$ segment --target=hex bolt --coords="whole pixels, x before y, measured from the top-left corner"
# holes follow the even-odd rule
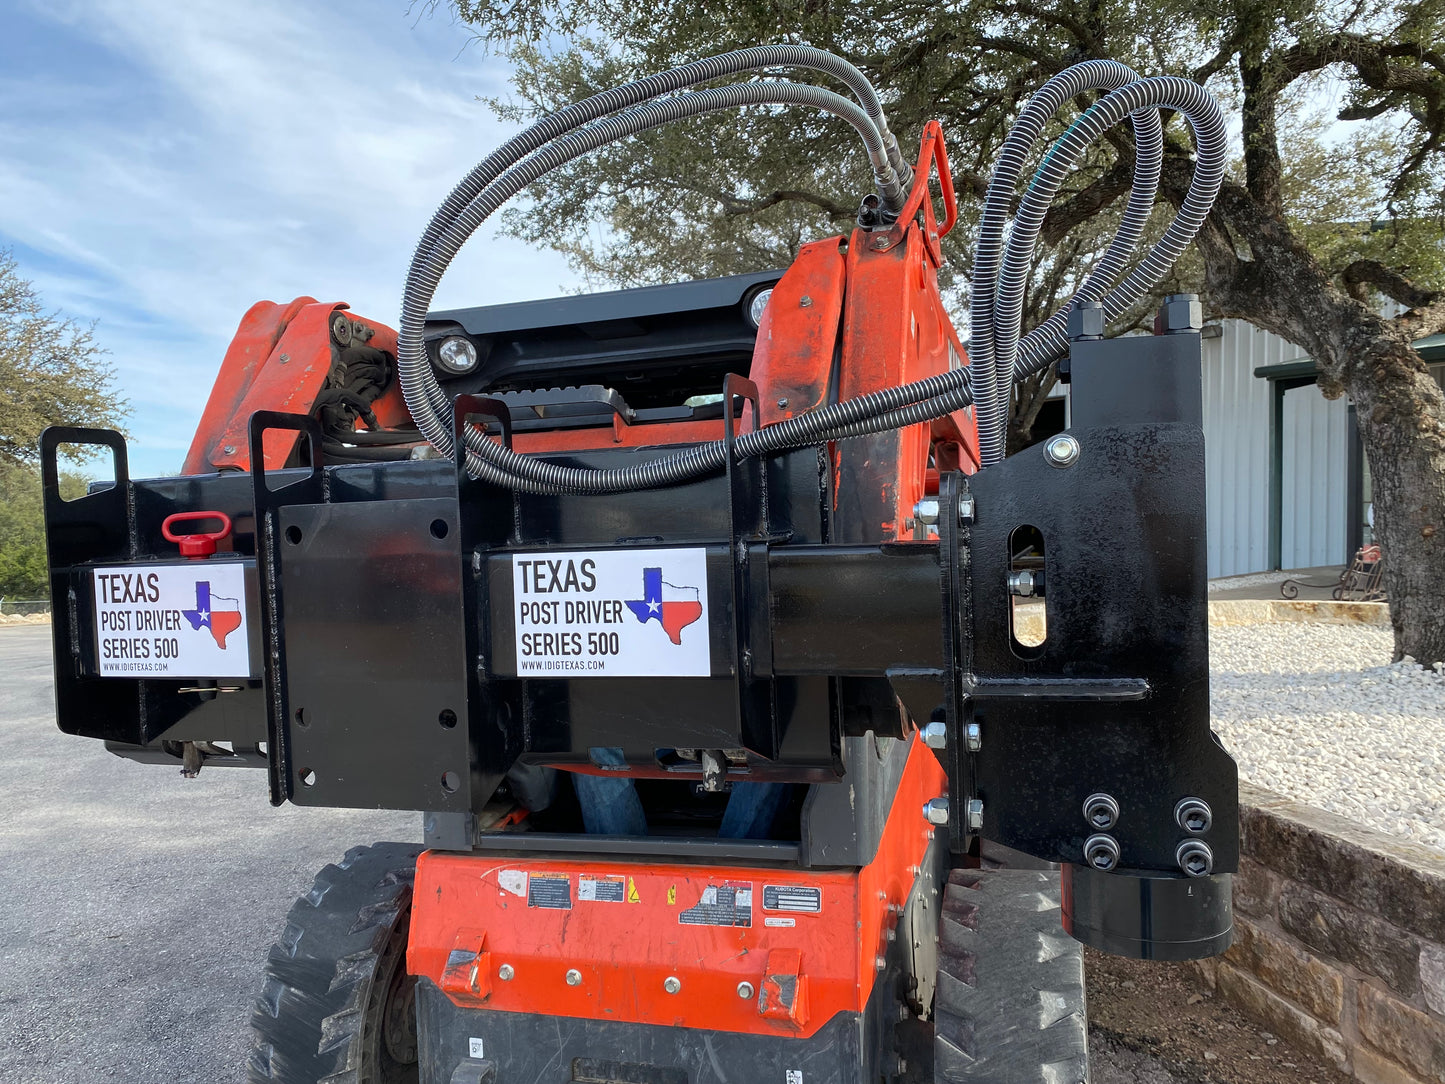
[[[514,969],[511,964],[503,964],[499,967],[498,976],[503,981],[509,981],[513,979],[515,974]]]
[[[959,518],[960,524],[971,524],[975,518],[976,510],[975,498],[969,495],[960,496],[959,507]]]
[[[278,359],[279,363],[284,364],[289,363],[290,359],[289,353],[284,353],[284,352],[279,355]]]
[[[930,824],[938,826],[946,825],[949,821],[950,816],[949,801],[948,797],[936,797],[926,802],[923,807],[923,815]]]
[[[812,307],[813,301],[811,297],[807,295],[803,295],[800,299],[800,307],[805,308]]]
[[[978,830],[982,828],[983,824],[984,805],[980,799],[969,799],[967,810],[967,822],[969,829]]]
[[[1212,811],[1207,802],[1202,799],[1193,796],[1183,798],[1176,804],[1174,812],[1175,820],[1181,828],[1192,834],[1202,834],[1208,831],[1212,824]]]
[[[938,498],[931,497],[920,500],[915,506],[914,511],[915,517],[926,525],[934,525],[938,522],[940,511],[940,504]]]
[[[1186,839],[1180,843],[1176,849],[1176,861],[1183,872],[1189,877],[1201,877],[1209,875],[1212,871],[1213,860],[1212,849],[1200,839]]]
[[[1109,871],[1116,867],[1120,858],[1120,848],[1118,842],[1111,836],[1103,833],[1090,836],[1085,841],[1083,848],[1085,860],[1093,868],[1100,871]]]
[[[969,752],[979,752],[981,748],[981,727],[979,723],[975,722],[967,723],[964,730],[966,747]]]
[[[755,995],[755,991],[753,986],[750,982],[742,981],[737,986],[737,993],[739,997],[745,1000],[751,1000]]]
[[[1045,456],[1050,465],[1060,468],[1066,468],[1072,466],[1079,459],[1081,452],[1081,446],[1075,437],[1067,433],[1060,433],[1050,438],[1045,444]]]
[[[780,397],[776,402],[777,409],[785,409],[788,405],[789,400],[785,397]]]
[[[942,722],[930,722],[921,731],[924,744],[933,749],[944,749],[947,745],[947,726]]]
[[[1117,800],[1107,793],[1093,793],[1083,802],[1083,814],[1090,827],[1098,831],[1106,831],[1114,827],[1120,815],[1120,808]]]
[[[575,969],[570,969],[566,972],[565,981],[570,986],[577,986],[581,984],[582,980],[582,976],[579,970]]]
[[[230,455],[234,454],[236,450],[235,445],[225,445],[222,450],[223,450],[223,454]]]
[[[665,992],[671,995],[677,994],[680,990],[682,985],[679,979],[675,976],[669,976],[664,980],[663,987]]]
[[[874,237],[870,244],[873,249],[879,251],[885,251],[891,247],[892,242],[887,234],[881,234]]]
[[[1033,571],[1025,569],[1012,571],[1008,574],[1007,583],[1008,590],[1011,595],[1022,597],[1033,597],[1036,592],[1036,578]]]
[[[875,970],[881,973],[887,969],[887,961],[884,955],[879,955],[875,957]]]

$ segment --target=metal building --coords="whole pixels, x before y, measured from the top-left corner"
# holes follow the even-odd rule
[[[1316,364],[1285,340],[1237,319],[1205,327],[1203,375],[1207,468],[1208,572],[1211,577],[1346,563],[1357,547],[1369,541],[1370,481],[1353,407],[1346,398],[1326,400],[1316,385]],[[1443,333],[1416,343],[1439,383],[1445,388],[1445,337]]]

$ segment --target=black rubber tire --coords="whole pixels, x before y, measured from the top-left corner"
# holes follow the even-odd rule
[[[311,890],[291,907],[281,939],[269,951],[262,988],[251,1017],[255,1043],[248,1065],[248,1082],[260,1084],[417,1084],[414,982],[405,972],[405,954],[416,860],[423,848],[412,844],[380,843],[351,849],[337,865],[328,865],[317,876]]]
[[[950,872],[940,919],[939,972],[935,1003],[934,1081],[979,1084],[1083,1084],[1088,1080],[1087,1027],[1082,946],[1062,931],[1059,920],[1059,875],[1055,872],[1022,869],[960,870]]]

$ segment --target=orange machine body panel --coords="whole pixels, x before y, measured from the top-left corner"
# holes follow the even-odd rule
[[[427,852],[418,861],[407,961],[410,973],[432,979],[458,1007],[796,1036],[812,1035],[840,1011],[863,1011],[889,931],[911,892],[934,831],[921,815],[925,801],[947,791],[946,777],[933,752],[915,738],[875,859],[860,869],[835,870],[565,859]],[[739,996],[740,983],[749,983],[756,996]]]

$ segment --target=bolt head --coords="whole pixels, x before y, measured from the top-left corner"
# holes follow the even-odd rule
[[[1092,868],[1105,872],[1113,869],[1118,863],[1120,856],[1120,849],[1116,840],[1111,836],[1103,834],[1094,834],[1084,841],[1083,851],[1085,860]]]
[[[959,519],[961,524],[968,524],[972,523],[975,517],[976,506],[974,497],[966,495],[960,498],[959,507]]]
[[[565,979],[567,985],[576,987],[582,983],[582,974],[576,969],[569,969],[566,974]]]
[[[503,964],[499,967],[498,976],[502,981],[511,981],[514,977],[514,968],[509,964]]]
[[[1051,465],[1061,468],[1072,466],[1079,459],[1081,452],[1081,447],[1076,438],[1067,433],[1060,433],[1046,440],[1044,451],[1047,460]]]
[[[789,400],[785,397],[781,397],[776,401],[777,409],[785,409],[788,405]]]
[[[884,251],[891,247],[892,242],[887,234],[881,234],[874,237],[870,243],[872,248],[879,251]]]
[[[982,800],[974,798],[968,801],[967,821],[969,828],[975,830],[981,829],[983,825],[984,806]]]
[[[290,357],[289,353],[284,353],[284,352],[279,355],[278,359],[279,363],[284,364],[290,362]]]
[[[805,308],[812,307],[813,301],[811,297],[807,295],[803,295],[800,299],[800,307]]]
[[[950,818],[949,799],[945,797],[936,797],[926,802],[923,807],[923,816],[930,824],[938,826],[946,825]]]
[[[887,969],[887,961],[885,957],[881,955],[875,956],[875,970],[881,973]]]
[[[225,445],[222,450],[223,454],[230,455],[234,454],[236,450],[235,445]]]
[[[750,982],[744,981],[738,984],[737,988],[737,995],[744,1000],[751,1000],[755,995],[755,990],[753,986]]]
[[[938,522],[940,511],[940,504],[937,498],[930,497],[919,501],[914,508],[915,518],[927,525],[933,525]]]
[[[664,981],[663,985],[665,992],[671,995],[677,994],[680,990],[682,985],[679,979],[675,976],[668,976]]]
[[[945,749],[947,744],[947,726],[941,722],[930,722],[921,731],[922,739],[928,747],[936,749]]]
[[[965,729],[965,744],[969,752],[978,752],[981,748],[981,727],[979,723],[975,722],[966,724]]]

